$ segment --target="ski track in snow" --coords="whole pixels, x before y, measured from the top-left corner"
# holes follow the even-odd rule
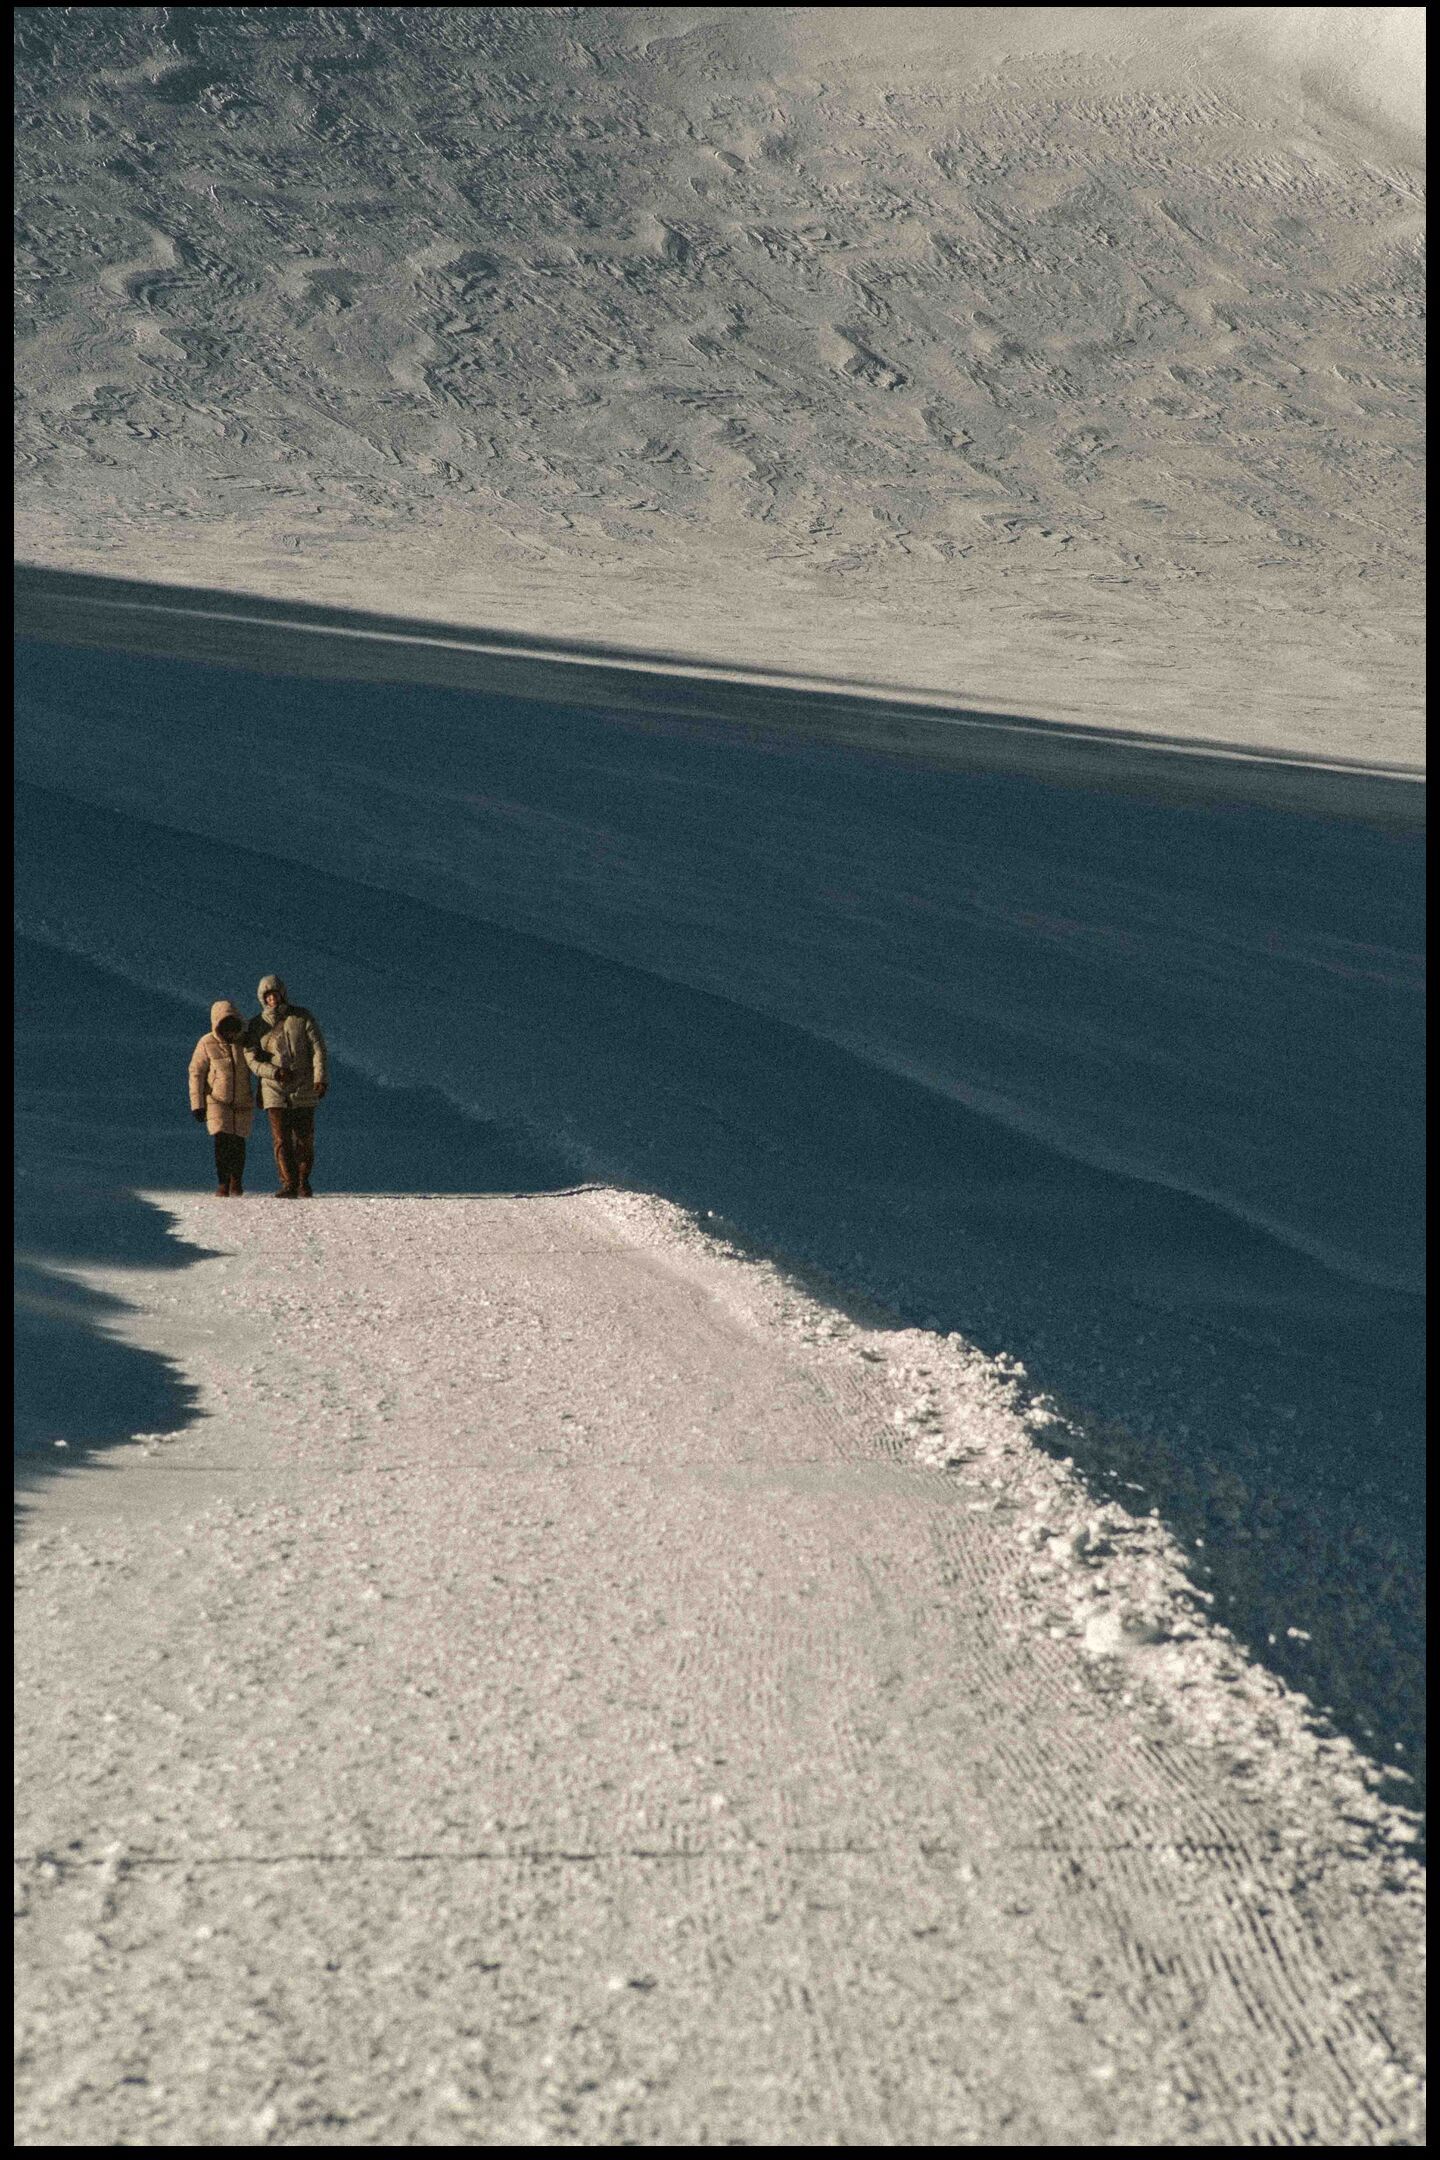
[[[92,1294],[124,1300],[111,1330],[176,1362],[198,1392],[198,1425],[137,1436],[98,1467],[35,1494],[20,1549],[20,2143],[1406,2143],[1418,2141],[1418,1876],[1408,1823],[1346,1741],[1318,1736],[1304,1704],[1207,1619],[1159,1522],[1093,1499],[1034,1443],[1037,1407],[1012,1363],[813,1290],[654,1197],[599,1188],[570,1194],[320,1199],[306,1208],[151,1194],[190,1264],[79,1269]]]

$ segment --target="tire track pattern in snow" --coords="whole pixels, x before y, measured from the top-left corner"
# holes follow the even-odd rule
[[[759,2142],[1376,2143],[1418,2136],[1414,1973],[1420,1896],[1407,1819],[1379,1798],[1364,1764],[1208,1621],[1154,1523],[1095,1506],[1035,1432],[1046,1413],[1012,1365],[830,1298],[638,1192],[532,1198],[323,1199],[305,1212],[168,1199],[177,1227],[219,1254],[181,1271],[96,1276],[132,1307],[131,1335],[181,1362],[208,1415],[182,1437],[145,1440],[36,1500],[21,1545],[21,2138],[28,2142]]]

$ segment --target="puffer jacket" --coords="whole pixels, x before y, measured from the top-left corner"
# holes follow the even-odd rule
[[[240,1037],[228,1043],[217,1033],[221,1021],[228,1016],[243,1024],[243,1017],[231,1000],[219,999],[211,1007],[211,1031],[198,1042],[189,1063],[189,1089],[191,1110],[205,1109],[208,1132],[247,1138],[253,1122],[254,1095],[247,1057]]]
[[[319,1091],[328,1085],[328,1062],[325,1041],[314,1016],[304,1008],[290,1005],[284,981],[270,974],[257,986],[262,1008],[246,1027],[244,1053],[249,1067],[261,1081],[261,1102],[263,1109],[313,1108],[319,1099]],[[264,992],[273,987],[279,992],[279,1001],[272,1013],[266,1014],[263,1004]],[[289,1073],[288,1081],[280,1078],[282,1069]]]

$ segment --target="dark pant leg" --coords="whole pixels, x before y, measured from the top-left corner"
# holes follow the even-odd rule
[[[300,1183],[308,1183],[313,1165],[315,1149],[315,1112],[313,1108],[297,1108],[289,1113],[293,1137],[293,1147],[297,1177]]]
[[[292,1191],[297,1187],[298,1175],[294,1155],[293,1136],[290,1122],[292,1113],[282,1109],[269,1109],[266,1114],[270,1123],[275,1164],[281,1187]]]
[[[218,1185],[227,1186],[230,1173],[228,1165],[228,1148],[230,1136],[222,1132],[213,1135],[215,1167]]]
[[[246,1144],[243,1138],[234,1134],[221,1134],[216,1136],[215,1147],[217,1172],[221,1182],[240,1179],[244,1168]]]

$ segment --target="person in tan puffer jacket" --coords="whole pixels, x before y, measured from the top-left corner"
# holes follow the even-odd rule
[[[275,1162],[280,1181],[276,1197],[312,1197],[310,1178],[315,1153],[314,1126],[316,1106],[328,1091],[328,1057],[323,1035],[311,1012],[289,1003],[287,987],[279,975],[269,974],[257,986],[261,1010],[246,1026],[244,1044],[246,1061],[261,1082],[261,1102],[270,1123]]]
[[[211,1031],[199,1040],[189,1062],[189,1094],[192,1114],[213,1136],[218,1197],[241,1197],[247,1142],[253,1119],[254,1092],[243,1041],[245,1023],[237,1007],[228,999],[219,999],[211,1007]]]

